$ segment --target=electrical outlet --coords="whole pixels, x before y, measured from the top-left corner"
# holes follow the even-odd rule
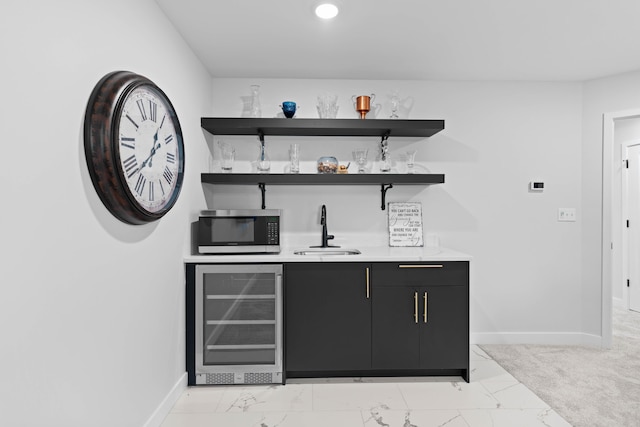
[[[558,211],[558,221],[571,222],[575,222],[576,220],[576,209],[574,208],[559,208]]]

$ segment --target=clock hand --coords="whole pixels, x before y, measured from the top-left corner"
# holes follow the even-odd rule
[[[147,162],[150,168],[152,165],[152,159],[156,152],[161,146],[161,145],[159,142],[158,145],[153,147],[152,148],[149,156],[145,159],[141,165],[140,169],[144,168],[147,164]]]
[[[153,137],[153,144],[152,148],[148,157],[142,164],[140,168],[140,169],[144,168],[147,164],[148,161],[149,167],[152,167],[152,158],[155,154],[157,149],[161,148],[161,144],[156,145],[156,143],[158,139],[158,135],[160,128],[160,126],[156,131]]]
[[[152,167],[152,159],[156,152],[156,150],[160,148],[161,144],[156,145],[160,128],[158,128],[155,133],[153,138],[154,142],[154,147],[153,147],[150,155],[148,161],[149,159],[149,167]]]

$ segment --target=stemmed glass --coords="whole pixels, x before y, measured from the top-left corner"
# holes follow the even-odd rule
[[[353,158],[356,163],[357,163],[358,167],[358,173],[365,173],[365,166],[367,162],[368,150],[369,149],[361,149],[353,151]]]

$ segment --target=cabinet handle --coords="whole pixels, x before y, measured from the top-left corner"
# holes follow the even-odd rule
[[[418,292],[414,292],[414,318],[416,325],[418,322]]]
[[[370,271],[368,267],[366,269],[366,298],[369,299],[370,297]]]
[[[400,265],[397,267],[402,268],[441,268],[445,267],[443,265],[429,264],[413,264],[409,265]]]
[[[427,292],[424,292],[424,297],[423,295],[424,301],[424,307],[423,316],[423,320],[426,325],[427,321],[427,307],[428,297]]]

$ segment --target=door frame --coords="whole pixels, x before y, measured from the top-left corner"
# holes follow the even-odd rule
[[[629,173],[628,168],[623,167],[621,177],[621,191],[622,201],[621,206],[622,216],[621,220],[623,229],[621,234],[622,240],[622,250],[621,254],[622,268],[622,278],[630,279],[629,258],[629,243],[630,231],[624,224],[626,220],[630,218],[629,203],[629,178],[628,180]],[[621,154],[623,161],[629,157],[628,152],[633,147],[640,147],[640,139],[629,141],[621,144]],[[631,310],[631,296],[630,289],[622,283],[622,299],[621,303],[625,310]]]
[[[610,348],[612,344],[613,312],[613,265],[621,265],[622,241],[613,241],[614,229],[622,226],[622,214],[614,215],[614,211],[619,210],[620,206],[614,206],[613,195],[622,192],[622,180],[614,179],[614,172],[619,159],[615,153],[621,153],[622,150],[615,148],[615,121],[625,119],[640,118],[640,109],[635,109],[603,114],[602,181],[602,214],[601,247],[601,347]]]

